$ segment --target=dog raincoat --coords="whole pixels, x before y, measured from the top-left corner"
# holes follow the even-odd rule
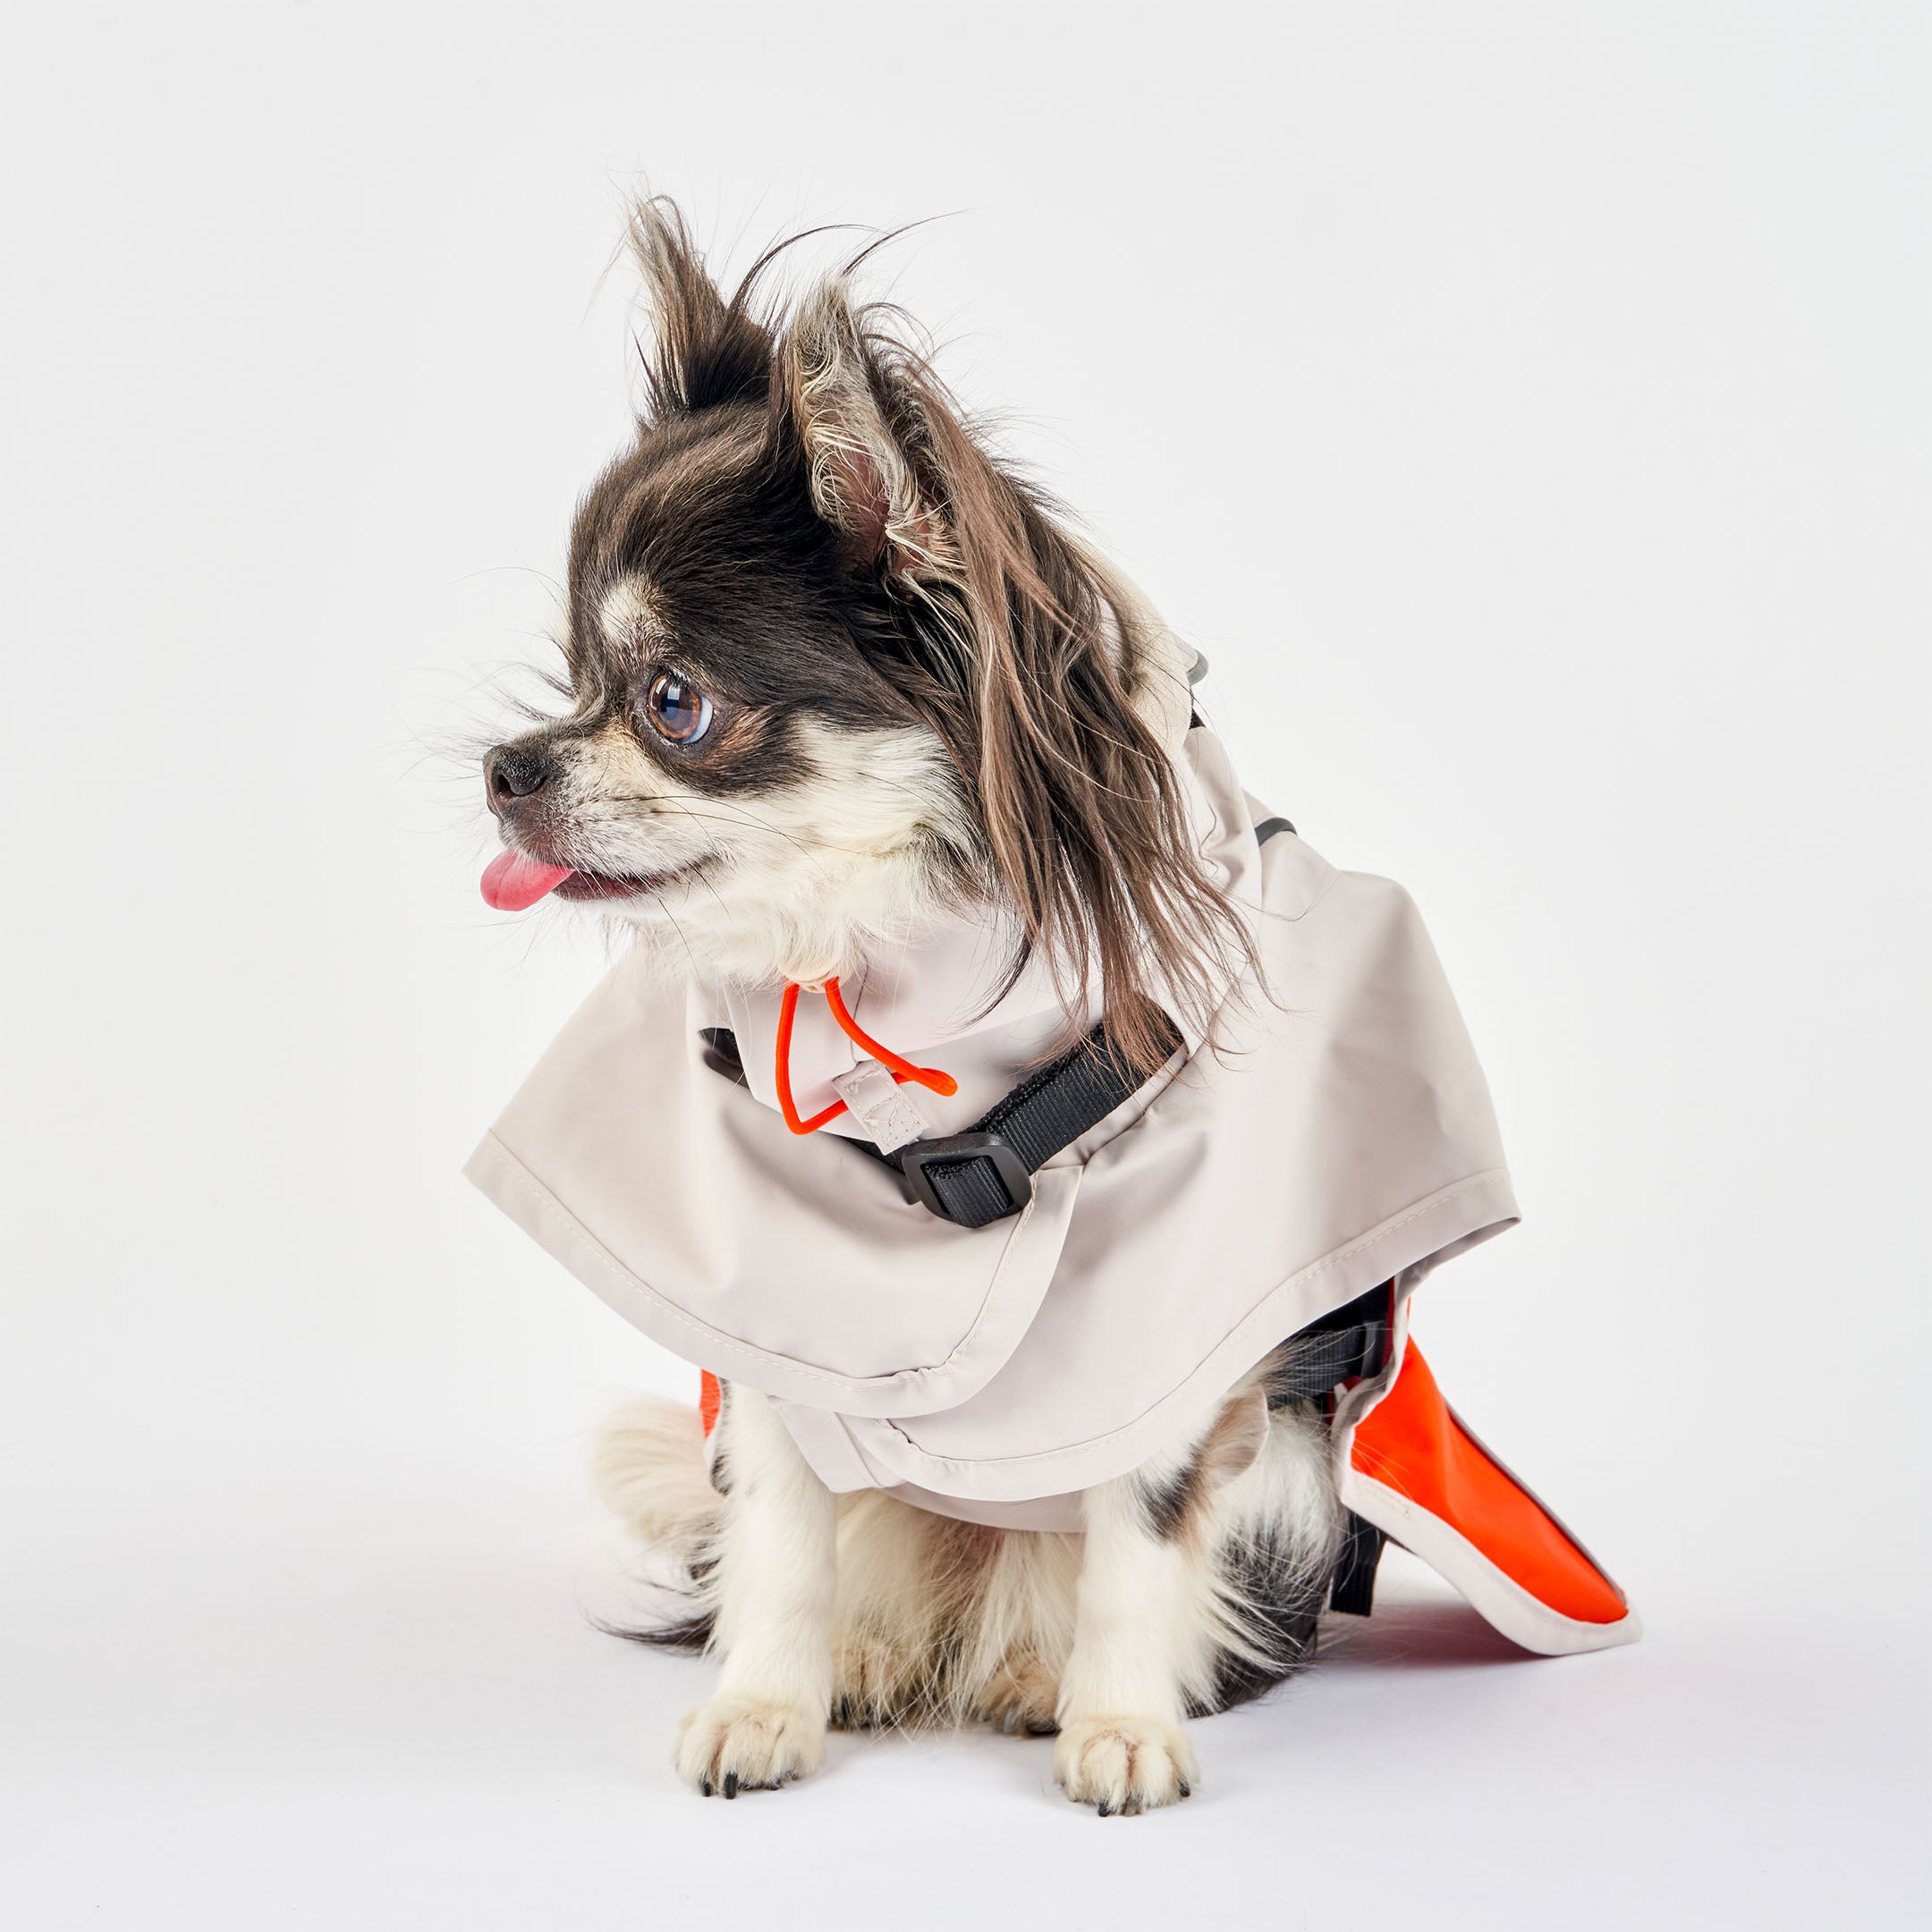
[[[1538,1652],[1566,1652],[1630,1640],[1639,1629],[1620,1592],[1576,1541],[1462,1428],[1407,1336],[1407,1299],[1430,1270],[1518,1218],[1486,1083],[1430,942],[1409,895],[1383,878],[1338,870],[1243,792],[1215,734],[1182,718],[1176,754],[1205,864],[1249,920],[1267,985],[1234,984],[1211,1028],[1188,1031],[1166,1068],[1038,1169],[1021,1211],[974,1228],[939,1218],[850,1140],[868,1133],[852,1108],[798,1132],[835,1108],[874,1045],[949,1075],[952,1092],[898,1085],[926,1135],[958,1135],[1029,1076],[1065,1026],[1046,967],[1034,965],[987,1012],[1010,940],[996,920],[949,918],[835,982],[850,1030],[825,997],[654,977],[639,950],[616,967],[567,1023],[465,1170],[488,1197],[629,1322],[707,1372],[767,1393],[809,1463],[835,1491],[877,1487],[938,1513],[1005,1527],[1078,1530],[1080,1492],[1131,1470],[1199,1421],[1280,1342],[1384,1289],[1381,1360],[1332,1391],[1336,1479],[1358,1533],[1385,1533],[1435,1565],[1509,1637]],[[739,1065],[721,1064],[716,1043],[729,1031]]]

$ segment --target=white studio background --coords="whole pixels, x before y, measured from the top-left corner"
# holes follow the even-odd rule
[[[1237,7],[347,6],[43,8],[14,21],[2,81],[7,877],[0,1918],[21,1928],[557,1928],[715,1922],[1113,1927],[1170,1924],[1764,1927],[1914,1923],[1926,1788],[1919,1198],[1925,1107],[1928,17],[1913,5],[1342,4]],[[707,1673],[600,1637],[579,1611],[609,1580],[580,1470],[583,1433],[619,1391],[690,1384],[463,1186],[461,1159],[600,965],[597,944],[481,907],[479,785],[449,748],[497,717],[497,674],[538,657],[572,498],[626,428],[626,283],[609,275],[620,190],[648,174],[733,261],[801,223],[945,216],[886,258],[899,296],[952,344],[947,366],[1211,657],[1205,702],[1256,788],[1337,863],[1399,877],[1424,907],[1491,1073],[1528,1219],[1428,1288],[1418,1325],[1458,1404],[1610,1562],[1650,1627],[1634,1650],[1552,1664],[1518,1659],[1418,1572],[1390,1564],[1390,1610],[1301,1686],[1200,1730],[1204,1790],[1175,1814],[1102,1824],[1054,1795],[1043,1743],[840,1741],[822,1778],[777,1798],[707,1806],[674,1786],[668,1733]]]

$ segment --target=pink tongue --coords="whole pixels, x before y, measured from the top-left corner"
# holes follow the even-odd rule
[[[572,875],[573,868],[542,863],[506,849],[489,863],[479,884],[483,898],[494,910],[519,912],[532,905]]]

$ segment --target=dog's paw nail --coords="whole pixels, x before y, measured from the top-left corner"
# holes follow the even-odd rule
[[[777,1788],[814,1770],[824,1757],[825,1720],[792,1705],[741,1697],[720,1697],[690,1713],[682,1723],[677,1753],[677,1768],[686,1782],[706,1797],[719,1793],[730,1801],[743,1792]]]

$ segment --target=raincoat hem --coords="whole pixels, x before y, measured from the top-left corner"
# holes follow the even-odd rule
[[[1117,1428],[1063,1447],[997,1458],[965,1459],[936,1455],[918,1446],[894,1420],[820,1415],[807,1419],[787,1407],[786,1424],[823,1480],[835,1490],[914,1485],[961,1503],[1013,1504],[1057,1498],[1125,1474],[1178,1436],[1283,1340],[1368,1291],[1406,1272],[1413,1282],[1437,1259],[1463,1251],[1514,1224],[1520,1216],[1505,1169],[1482,1172],[1435,1192],[1284,1279],[1169,1394]]]

